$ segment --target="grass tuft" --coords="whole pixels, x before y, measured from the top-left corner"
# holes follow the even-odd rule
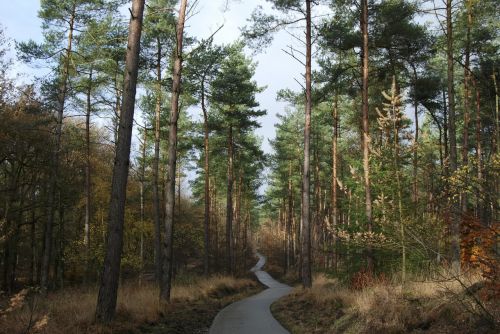
[[[190,321],[190,314],[195,304],[206,304],[215,309],[208,313],[210,317],[215,316],[219,307],[223,305],[219,300],[211,304],[209,299],[220,299],[230,295],[235,297],[237,293],[242,293],[256,290],[258,285],[254,280],[220,276],[214,276],[208,279],[200,278],[178,284],[174,283],[172,290],[172,299],[169,309],[160,311],[159,298],[159,288],[154,284],[141,284],[129,283],[119,287],[116,320],[108,326],[102,326],[94,324],[94,314],[97,297],[97,288],[71,288],[49,293],[44,297],[35,291],[24,290],[10,298],[0,302],[0,334],[33,333],[52,334],[77,333],[141,333],[145,330],[140,328],[148,323],[153,329],[157,324],[162,322],[162,313],[166,318],[176,308],[183,308],[185,315],[182,321]],[[212,322],[210,318],[203,321]]]
[[[417,333],[423,331],[430,333],[461,332],[459,333],[495,332],[494,322],[486,321],[481,308],[464,289],[463,285],[456,280],[412,282],[403,285],[383,280],[359,290],[353,290],[342,285],[335,279],[331,279],[323,275],[317,275],[311,289],[295,288],[293,292],[272,305],[272,311],[276,318],[281,322],[293,333]],[[494,316],[498,324],[498,303],[482,304]],[[474,281],[475,277],[469,277],[469,281]]]

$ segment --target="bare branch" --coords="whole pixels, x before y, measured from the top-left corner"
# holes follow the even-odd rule
[[[294,55],[293,53],[293,49],[292,51],[288,51],[284,49],[281,50],[290,56],[302,65],[305,66],[305,63]]]

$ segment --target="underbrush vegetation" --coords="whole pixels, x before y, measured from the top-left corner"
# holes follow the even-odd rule
[[[494,300],[482,301],[477,297],[482,286],[479,276],[472,275],[459,279],[446,279],[408,282],[404,285],[386,280],[380,280],[360,289],[344,286],[335,279],[330,279],[323,275],[315,277],[312,289],[303,289],[299,286],[290,294],[272,305],[272,314],[293,333],[497,333],[500,318],[498,302]],[[469,288],[464,288],[463,281],[467,281]]]
[[[208,328],[218,311],[226,305],[244,296],[256,293],[260,288],[256,281],[248,278],[236,278],[224,276],[214,276],[209,279],[199,278],[183,280],[174,284],[171,304],[164,309],[160,309],[158,297],[159,293],[158,287],[151,283],[145,284],[127,283],[120,287],[118,296],[117,315],[115,321],[107,326],[94,325],[94,313],[96,304],[97,288],[69,288],[52,293],[43,298],[37,290],[24,289],[10,298],[0,299],[0,333],[5,334],[28,333],[58,334],[69,333],[191,333]]]

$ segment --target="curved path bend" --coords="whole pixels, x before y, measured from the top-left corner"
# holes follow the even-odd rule
[[[266,272],[261,270],[266,261],[265,257],[258,253],[259,260],[255,266],[251,269],[255,274],[260,282],[269,288],[260,293],[229,305],[217,314],[209,330],[209,334],[290,334],[272,315],[270,311],[270,305],[278,299],[290,293],[292,288],[275,280]]]

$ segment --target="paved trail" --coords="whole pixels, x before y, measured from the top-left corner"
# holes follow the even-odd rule
[[[266,261],[265,257],[257,253],[259,260],[252,270],[255,274],[260,282],[269,288],[258,294],[234,303],[228,306],[218,313],[209,331],[209,334],[289,334],[272,315],[270,311],[270,306],[274,301],[286,295],[293,289],[289,286],[281,283],[275,280],[266,272],[261,270]]]

